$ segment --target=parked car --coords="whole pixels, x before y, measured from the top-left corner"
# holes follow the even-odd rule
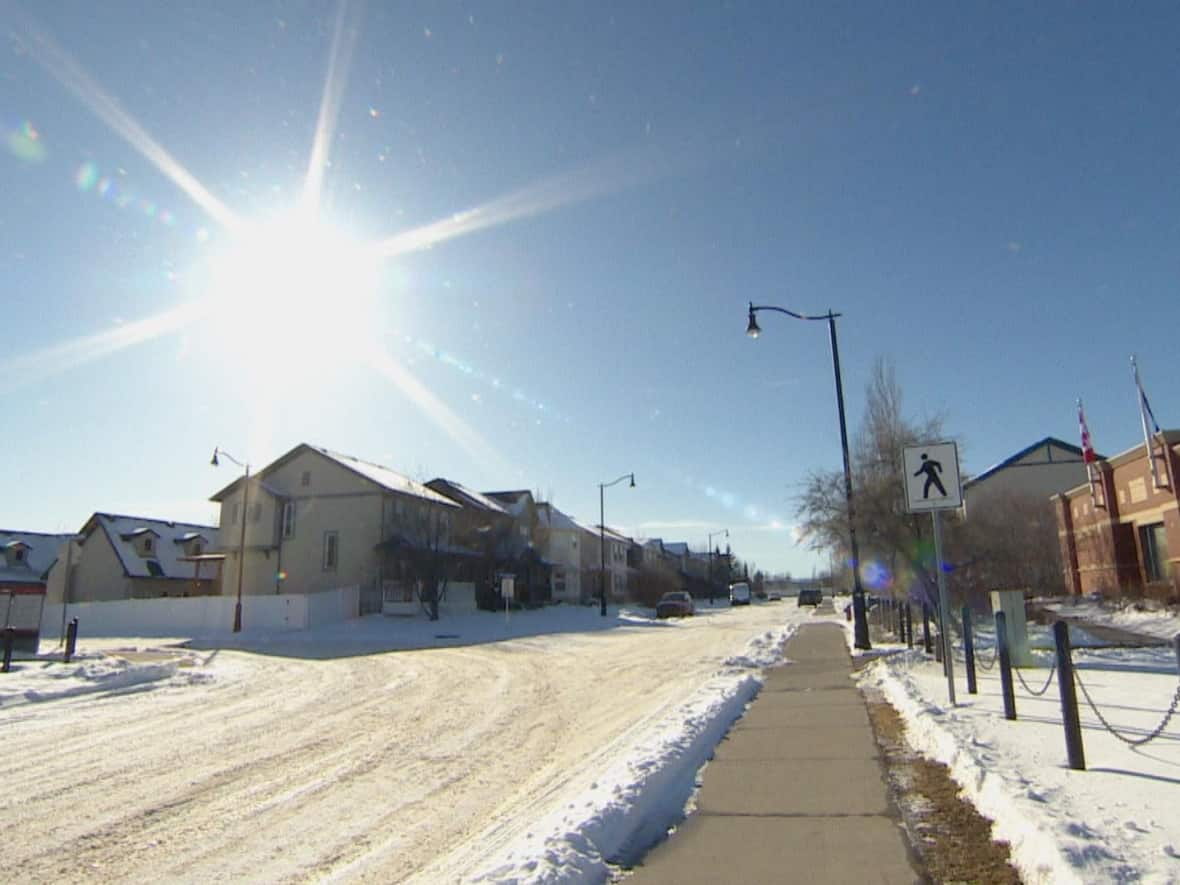
[[[686,591],[672,591],[664,594],[657,603],[656,610],[657,618],[662,618],[691,616],[695,614],[695,606],[692,596]]]
[[[798,605],[803,606],[808,605],[817,606],[821,604],[823,598],[822,589],[800,589],[798,597]]]
[[[751,604],[751,591],[748,582],[738,582],[730,585],[730,602],[732,606],[745,605]]]
[[[768,602],[781,601],[783,595],[778,591],[773,590],[769,591],[768,590],[767,599]]]

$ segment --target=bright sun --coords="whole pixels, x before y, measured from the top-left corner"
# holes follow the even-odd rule
[[[314,219],[294,214],[246,225],[211,261],[208,296],[219,316],[233,319],[220,327],[237,329],[225,343],[251,368],[261,373],[287,367],[318,365],[323,370],[353,357],[370,341],[375,325],[380,259],[373,245],[361,243]]]

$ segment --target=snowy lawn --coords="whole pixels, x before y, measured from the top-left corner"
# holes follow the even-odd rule
[[[978,695],[968,695],[962,654],[955,663],[957,707],[949,707],[947,682],[940,664],[916,650],[879,644],[874,651],[893,650],[864,670],[861,683],[879,689],[904,717],[912,746],[924,755],[947,764],[966,795],[993,822],[993,836],[1011,843],[1013,862],[1028,882],[1180,882],[1180,820],[1174,811],[1180,791],[1180,714],[1172,718],[1162,735],[1140,747],[1129,746],[1104,727],[1079,688],[1078,699],[1087,771],[1069,769],[1057,679],[1048,680],[1054,659],[1050,629],[1029,624],[1029,636],[1039,666],[1023,670],[1024,685],[1014,677],[1017,721],[1004,719],[998,666],[985,672],[981,667],[994,661],[994,635],[982,630],[978,640]],[[1158,727],[1180,694],[1176,657],[1172,648],[1104,648],[1081,629],[1070,628],[1078,678],[1109,725],[1129,740],[1142,739]],[[1111,616],[1097,605],[1070,606],[1069,614],[1170,640],[1180,627],[1168,614]]]

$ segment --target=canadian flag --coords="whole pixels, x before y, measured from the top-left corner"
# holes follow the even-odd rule
[[[1081,445],[1083,457],[1083,462],[1088,465],[1097,461],[1097,457],[1092,445],[1091,436],[1086,421],[1081,400],[1079,398],[1078,403],[1078,416],[1081,440]]]

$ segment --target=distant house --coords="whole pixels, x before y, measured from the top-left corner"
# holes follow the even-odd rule
[[[59,551],[74,536],[68,535],[0,530],[0,550],[4,551],[0,565],[0,627],[12,627],[15,632],[15,647],[22,651],[36,651],[42,609],[45,599],[49,573]]]
[[[1013,454],[979,474],[969,478],[963,483],[964,503],[967,519],[971,518],[971,512],[1014,497],[1030,499],[1047,503],[1050,496],[1074,487],[1086,481],[1086,471],[1081,449],[1054,437],[1045,437]]]
[[[213,595],[220,592],[219,562],[206,556],[218,546],[219,533],[216,527],[100,512],[92,515],[81,529],[67,554],[58,557],[50,572],[48,584],[48,601],[53,603],[106,601],[173,596]]]
[[[541,525],[538,505],[532,493],[526,490],[484,492],[484,494],[500,503],[512,517],[514,527],[511,546],[516,582],[515,592],[517,600],[529,605],[540,605],[552,601],[550,581],[551,565],[545,558],[541,546]]]
[[[600,599],[604,561],[606,566],[605,578],[608,600],[619,601],[626,599],[633,571],[638,564],[636,557],[631,551],[633,544],[631,539],[613,529],[579,523],[579,537],[581,570],[584,580],[589,576],[591,585],[588,595]],[[605,557],[603,551],[603,541],[605,541]]]
[[[250,477],[248,495],[241,476],[210,498],[221,505],[220,526],[223,550],[226,556],[224,582],[227,592],[236,585],[241,558],[243,594],[291,593],[304,594],[352,586],[360,588],[360,614],[381,612],[384,601],[417,605],[427,584],[445,581],[455,559],[473,555],[452,542],[453,521],[462,506],[444,495],[389,468],[321,447],[301,443]]]
[[[551,565],[551,586],[553,600],[574,603],[589,601],[590,593],[583,596],[580,528],[572,518],[547,502],[539,502],[538,507],[540,536],[539,547],[543,556]]]

